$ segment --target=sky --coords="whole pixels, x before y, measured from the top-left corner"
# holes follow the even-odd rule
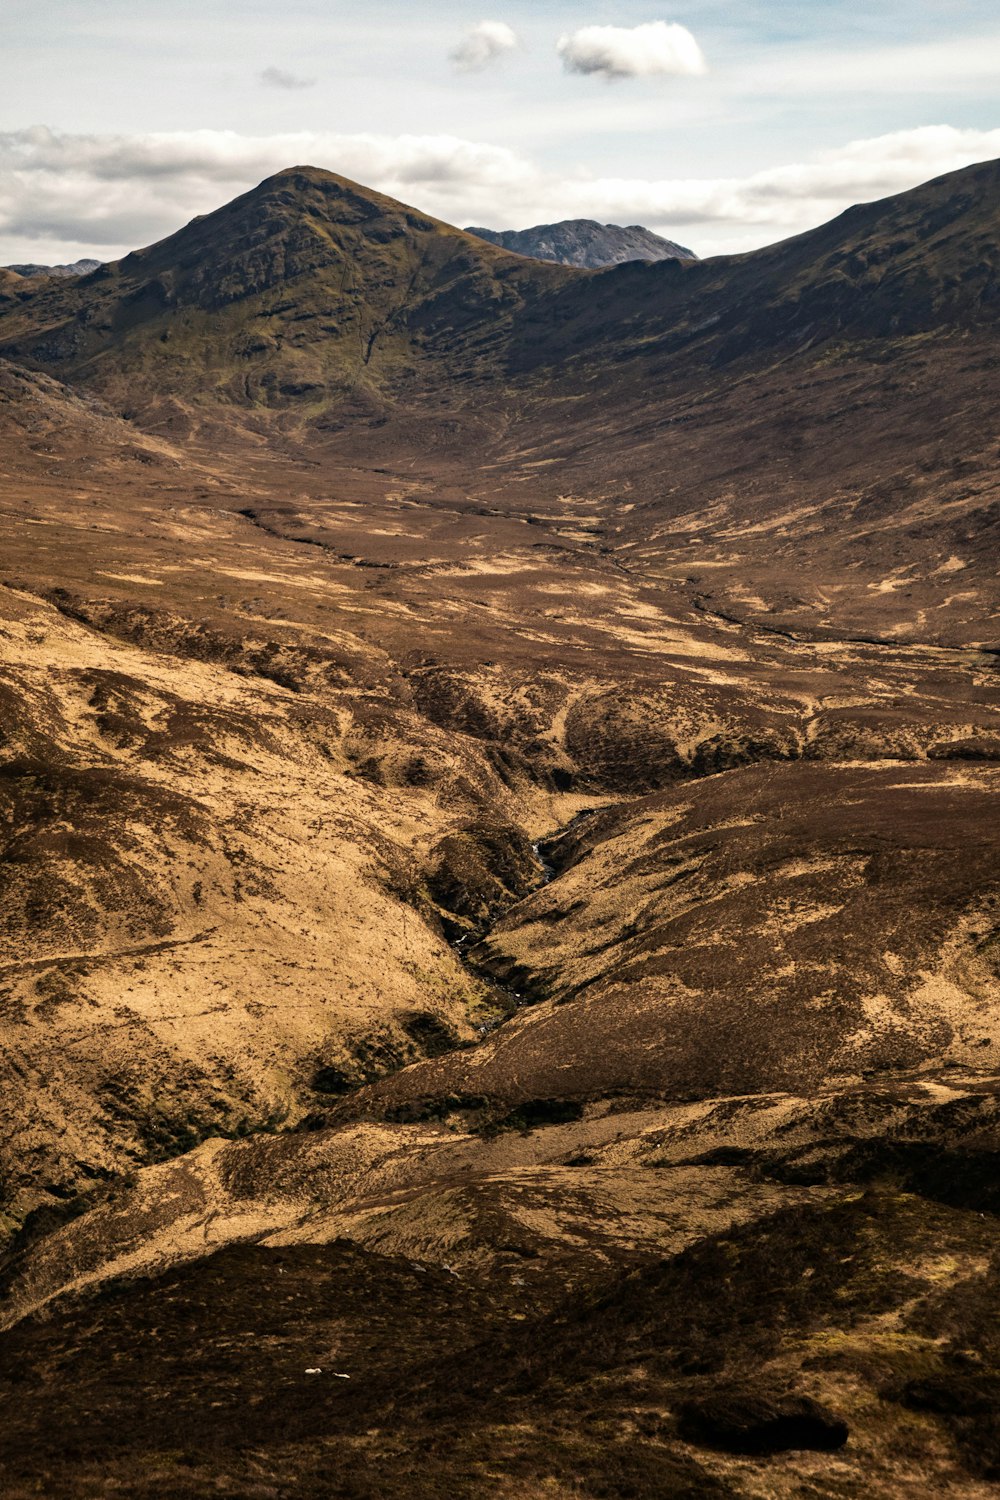
[[[575,216],[648,226],[706,255],[752,249],[813,227],[854,203],[886,196],[968,163],[1000,155],[1000,11],[993,0],[685,0],[670,5],[609,0],[281,0],[0,0],[0,264],[113,258],[168,234],[284,167],[306,163],[337,171],[456,224],[516,229]]]

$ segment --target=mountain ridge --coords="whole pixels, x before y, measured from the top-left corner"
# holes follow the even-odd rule
[[[327,171],[292,167],[159,242],[65,285],[45,283],[21,304],[23,333],[9,313],[0,323],[0,346],[9,356],[74,366],[117,340],[123,343],[166,313],[224,314],[229,306],[291,289],[305,293],[309,276],[319,278],[301,305],[253,308],[262,348],[232,350],[237,360],[268,352],[266,319],[290,313],[304,326],[288,344],[308,342],[309,319],[323,319],[315,331],[343,344],[337,316],[347,322],[367,365],[372,325],[391,325],[401,352],[410,359],[435,341],[510,349],[515,366],[523,370],[527,360],[578,361],[612,335],[625,343],[613,356],[656,337],[670,354],[706,347],[716,362],[789,341],[798,348],[808,328],[816,340],[854,329],[882,337],[967,321],[996,306],[995,212],[983,213],[1000,181],[996,162],[959,171],[877,203],[857,206],[821,227],[758,251],[692,262],[628,263],[606,270],[596,297],[583,270],[521,257]],[[56,337],[54,346],[29,343],[34,322]],[[168,381],[171,372],[159,362],[157,375]]]
[[[81,258],[75,262],[52,265],[48,264],[30,263],[12,264],[2,268],[25,278],[33,278],[41,276],[70,277],[87,274],[99,268],[102,262],[92,258]]]
[[[984,163],[839,216],[828,224],[764,250],[703,261],[626,264],[598,272],[525,259],[319,168],[291,168],[158,243],[76,281],[13,282],[0,292],[0,355],[94,390],[115,409],[172,438],[211,430],[216,446],[241,433],[319,445],[331,459],[366,466],[397,458],[434,487],[473,483],[519,511],[527,482],[541,503],[556,504],[559,493],[630,494],[629,511],[602,510],[604,545],[666,551],[698,560],[695,517],[702,511],[728,517],[706,602],[741,615],[743,591],[763,600],[773,625],[826,630],[871,630],[869,586],[881,587],[878,558],[889,537],[915,586],[879,600],[881,623],[914,638],[933,620],[937,639],[997,643],[984,629],[981,589],[991,590],[991,549],[996,530],[988,439],[973,414],[997,378],[988,341],[997,312],[1000,163]],[[960,459],[943,452],[933,422],[946,368]],[[935,571],[959,558],[970,588],[946,593]],[[812,517],[800,536],[773,534],[795,503]],[[785,583],[792,574],[814,580],[801,603]],[[955,504],[926,509],[934,485]],[[831,596],[822,572],[841,581]]]
[[[639,225],[621,226],[585,219],[576,219],[535,226],[520,231],[510,230],[500,231],[470,226],[465,231],[513,252],[534,258],[593,269],[636,261],[656,262],[665,259],[698,259],[692,251]]]

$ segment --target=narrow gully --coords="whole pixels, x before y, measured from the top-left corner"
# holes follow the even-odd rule
[[[559,867],[546,857],[545,851],[552,850],[566,833],[600,809],[588,808],[579,811],[565,824],[546,837],[532,842],[531,847],[541,878],[540,885],[509,907],[494,921],[488,924],[478,934],[466,933],[453,940],[451,945],[463,965],[477,980],[488,985],[498,997],[505,1011],[498,1019],[486,1022],[476,1028],[479,1038],[484,1039],[504,1025],[520,1010],[536,1003],[522,992],[504,984],[478,964],[473,954],[474,950],[486,941],[498,923],[511,915],[521,904],[532,899],[538,892],[558,877]]]

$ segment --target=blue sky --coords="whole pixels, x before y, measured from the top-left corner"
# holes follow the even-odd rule
[[[346,172],[452,220],[505,227],[576,215],[650,223],[708,253],[749,248],[817,223],[857,198],[879,196],[971,160],[1000,153],[1000,14],[982,0],[771,1],[767,4],[691,0],[673,5],[510,0],[485,7],[452,0],[429,3],[245,0],[239,9],[216,0],[5,0],[0,80],[0,261],[114,254],[157,237],[296,158]],[[574,39],[589,27],[616,28],[612,37],[636,55],[635,29],[653,22],[686,28],[704,59],[704,71],[618,75],[570,68]],[[508,28],[517,38],[478,71],[461,71],[450,58],[469,30],[485,20]]]

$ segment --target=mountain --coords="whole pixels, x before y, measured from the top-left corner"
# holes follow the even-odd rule
[[[3,268],[26,278],[32,278],[40,276],[63,277],[74,277],[87,274],[99,268],[102,263],[98,260],[84,258],[72,263],[53,265],[46,265],[34,263],[16,264]]]
[[[750,255],[587,270],[523,258],[333,174],[294,167],[156,244],[77,279],[0,277],[0,1483],[3,1495],[244,1496],[714,1496],[982,1494],[1000,1473],[996,1237],[1000,1081],[1000,495],[996,475],[999,164],[987,162]]]
[[[78,280],[32,282],[0,307],[0,354],[86,388],[170,438],[201,432],[226,445],[237,431],[303,433],[337,463],[404,464],[428,486],[478,492],[518,511],[529,488],[535,504],[559,506],[559,494],[629,497],[623,505],[603,505],[599,527],[604,544],[632,549],[644,564],[690,577],[704,607],[742,618],[752,597],[774,628],[920,640],[929,629],[936,643],[998,643],[991,610],[997,525],[991,441],[978,413],[996,391],[996,165],[987,162],[881,203],[860,206],[819,229],[752,254],[695,262],[631,263],[597,273],[519,257],[326,172],[293,168],[156,245]],[[938,435],[941,388],[948,390],[949,443]]]
[[[591,269],[637,261],[655,262],[670,259],[697,260],[693,252],[640,226],[603,225],[594,220],[567,220],[518,231],[500,231],[470,226],[467,232],[508,250],[528,257]]]
[[[376,409],[393,392],[419,397],[423,366],[443,365],[439,381],[468,366],[468,340],[482,340],[484,319],[503,324],[525,302],[569,273],[518,258],[331,173],[295,167],[160,242],[78,280],[43,282],[20,319],[0,330],[4,348],[61,375],[69,375],[128,401],[162,403],[165,395],[260,409],[285,405],[317,415],[339,400]]]
[[[845,628],[901,639],[990,642],[988,604],[996,523],[990,445],[979,404],[993,389],[991,274],[996,168],[971,169],[885,204],[865,206],[813,233],[754,255],[689,265],[629,266],[602,275],[525,263],[325,173],[288,172],[166,241],[78,284],[19,290],[0,323],[7,352],[127,411],[147,411],[169,431],[212,419],[215,444],[246,434],[302,433],[308,452],[334,464],[391,460],[448,506],[459,489],[472,507],[501,504],[515,533],[529,515],[558,517],[568,489],[594,514],[577,528],[575,545],[591,552],[605,545],[682,581],[698,606],[820,636]],[[323,507],[300,516],[287,504],[268,524],[324,540]],[[407,556],[405,537],[377,543],[395,561]],[[940,438],[941,382],[947,389],[949,443]]]

